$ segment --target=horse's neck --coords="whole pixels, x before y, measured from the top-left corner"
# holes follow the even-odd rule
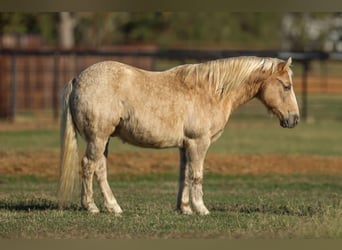
[[[254,78],[252,77],[238,87],[233,90],[228,94],[227,99],[228,104],[230,107],[231,112],[235,110],[242,105],[246,103],[255,97],[259,91],[260,88],[263,81],[267,80],[263,77],[257,80],[253,80]]]

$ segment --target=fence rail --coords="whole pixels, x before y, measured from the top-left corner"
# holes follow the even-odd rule
[[[307,94],[308,84],[307,80],[310,65],[313,61],[317,60],[325,62],[329,60],[342,61],[342,53],[328,53],[320,51],[312,51],[308,52],[294,51],[250,50],[249,51],[223,50],[210,50],[156,49],[114,50],[75,49],[71,50],[43,49],[30,50],[14,49],[2,49],[0,52],[0,118],[10,119],[14,120],[17,110],[28,108],[39,109],[52,108],[54,112],[54,118],[58,119],[59,105],[59,93],[64,83],[86,67],[98,61],[108,59],[121,61],[139,67],[150,70],[155,70],[156,66],[157,60],[175,60],[182,63],[188,60],[202,61],[239,56],[250,56],[273,57],[284,59],[291,58],[302,65],[302,82],[301,111],[303,119],[306,119],[308,107]],[[31,96],[35,96],[34,102]]]

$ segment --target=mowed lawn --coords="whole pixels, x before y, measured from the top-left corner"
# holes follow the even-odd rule
[[[151,238],[229,238],[247,239],[256,238],[270,239],[309,238],[342,238],[342,210],[341,206],[342,194],[341,176],[325,175],[264,175],[260,176],[242,175],[207,175],[204,185],[206,203],[212,214],[205,216],[194,215],[190,216],[181,215],[175,211],[175,205],[177,186],[175,174],[152,174],[127,177],[110,177],[110,183],[124,212],[120,218],[105,212],[96,215],[92,215],[81,209],[78,202],[79,197],[75,197],[75,202],[63,211],[57,209],[56,200],[54,196],[56,183],[50,180],[31,177],[7,177],[1,179],[0,212],[0,238],[38,238],[115,239],[122,238],[126,239]],[[95,196],[98,203],[100,202],[100,195],[97,187]]]
[[[259,238],[270,239],[342,238],[342,175],[325,173],[289,174],[262,174],[258,175],[242,174],[236,175],[206,173],[204,183],[204,196],[206,204],[211,213],[207,216],[184,216],[175,211],[177,188],[177,166],[173,172],[157,174],[121,175],[109,176],[110,184],[124,212],[120,218],[105,212],[96,215],[92,215],[81,209],[79,203],[80,197],[76,195],[73,202],[64,210],[58,210],[55,196],[57,184],[57,176],[41,176],[37,175],[15,176],[2,173],[0,177],[0,238],[5,239],[64,238],[126,239],[135,238],[218,238],[250,239]],[[326,98],[319,96],[314,101],[315,112],[311,112],[307,122],[302,122],[296,129],[284,129],[280,127],[276,118],[269,117],[263,109],[257,109],[263,116],[242,109],[236,116],[233,115],[223,136],[211,146],[209,153],[226,154],[268,154],[313,155],[342,158],[341,101],[338,97]],[[25,129],[18,131],[0,131],[0,158],[5,155],[28,154],[32,152],[53,152],[58,153],[59,141],[58,129]],[[122,152],[142,149],[123,144],[118,140],[112,140],[109,150]],[[97,204],[102,208],[99,188],[95,184],[95,197]],[[326,109],[322,104],[331,108]],[[82,141],[80,147],[84,148]]]

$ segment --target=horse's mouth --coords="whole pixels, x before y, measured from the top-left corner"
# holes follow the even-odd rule
[[[288,113],[286,117],[279,111],[276,109],[270,109],[270,110],[273,114],[277,116],[280,122],[280,126],[284,128],[293,128],[298,124],[299,120],[299,116],[298,114],[294,114]]]
[[[298,124],[299,120],[299,115],[295,114],[289,114],[287,118],[280,119],[280,125],[284,128],[293,128]]]

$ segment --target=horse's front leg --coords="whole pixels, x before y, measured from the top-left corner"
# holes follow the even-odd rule
[[[184,148],[179,148],[180,158],[179,179],[179,187],[177,199],[177,210],[184,214],[192,214],[192,210],[190,204],[190,188],[189,169],[188,162],[186,158],[186,152]]]
[[[203,165],[207,150],[210,144],[210,139],[202,138],[203,139],[191,140],[187,141],[186,146],[186,158],[189,169],[189,181],[191,185],[190,193],[191,197],[191,202],[194,210],[198,213],[202,215],[209,214],[209,211],[204,204],[203,197],[202,182],[203,184]]]

